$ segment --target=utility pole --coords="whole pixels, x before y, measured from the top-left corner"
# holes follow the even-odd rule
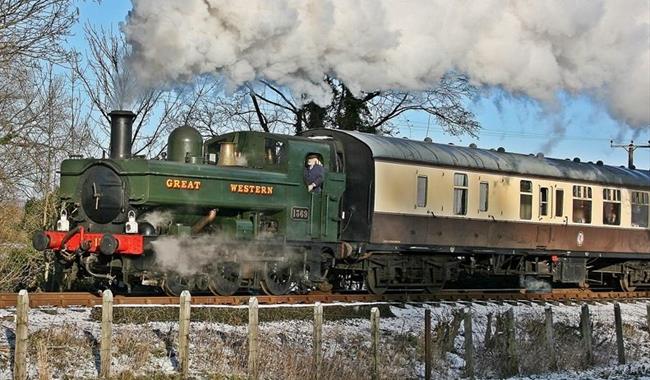
[[[631,169],[635,169],[634,163],[633,160],[634,151],[639,148],[650,148],[650,141],[648,141],[648,145],[635,145],[633,140],[628,145],[622,144],[614,144],[612,139],[611,141],[610,139],[610,147],[614,148],[617,147],[621,147],[625,149],[628,153],[628,168]]]

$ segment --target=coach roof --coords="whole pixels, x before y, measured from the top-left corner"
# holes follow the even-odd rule
[[[580,181],[594,182],[612,185],[621,185],[629,187],[650,187],[650,171],[596,164],[576,162],[569,160],[565,160],[476,148],[417,141],[401,138],[388,137],[352,131],[332,130],[321,131],[315,133],[331,134],[344,133],[364,143],[371,151],[374,159],[391,161],[410,162],[442,166],[510,173],[525,176],[549,177]]]

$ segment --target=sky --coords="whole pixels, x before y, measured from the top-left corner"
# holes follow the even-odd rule
[[[638,145],[650,145],[650,127],[633,129],[626,127],[610,117],[604,107],[585,96],[576,96],[569,94],[558,94],[559,104],[540,104],[524,97],[511,95],[499,89],[483,89],[477,98],[470,101],[467,106],[475,115],[482,127],[476,139],[468,135],[452,136],[445,133],[427,114],[408,114],[396,123],[399,127],[398,136],[422,141],[427,136],[439,143],[453,143],[457,145],[467,145],[474,143],[481,148],[491,148],[504,147],[507,151],[527,154],[542,152],[548,157],[569,158],[579,157],[583,162],[601,160],[610,165],[627,165],[627,154],[624,148],[610,148],[610,139],[619,144],[627,144],[633,139]],[[131,0],[104,0],[99,3],[92,1],[79,2],[80,22],[74,29],[75,34],[68,39],[70,45],[81,50],[85,47],[82,26],[86,22],[107,27],[119,28],[119,23],[124,21],[131,7]],[[638,168],[650,169],[650,149],[640,149],[635,151],[635,163]]]

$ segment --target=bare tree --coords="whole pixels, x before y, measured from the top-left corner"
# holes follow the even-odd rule
[[[27,151],[31,146],[31,140],[36,134],[33,129],[42,121],[44,107],[39,103],[45,84],[38,79],[46,62],[62,62],[67,58],[67,54],[61,43],[77,19],[76,9],[72,5],[72,0],[0,0],[0,154],[4,158],[0,163],[0,201],[18,198],[30,192],[28,188],[29,181],[25,174],[34,168],[25,168],[25,160],[29,158]]]
[[[106,146],[106,139],[109,134],[109,112],[116,109],[132,110],[137,116],[134,122],[133,141],[133,154],[152,156],[158,155],[165,148],[166,142],[163,138],[171,129],[181,123],[188,123],[201,117],[193,115],[199,110],[198,105],[207,94],[213,91],[209,84],[205,83],[194,86],[191,91],[181,87],[173,89],[140,87],[129,67],[127,60],[130,52],[130,48],[121,32],[110,29],[99,28],[86,24],[83,30],[89,47],[83,61],[79,55],[74,63],[74,71],[79,78],[86,94],[97,112],[93,119],[97,132],[96,148],[100,149]],[[209,117],[204,110],[202,117]]]
[[[61,44],[63,36],[69,34],[71,28],[78,18],[77,10],[73,7],[73,0],[0,0],[0,66],[15,64],[17,59],[61,61],[66,59],[67,53]]]
[[[382,129],[389,131],[394,128],[393,122],[400,116],[407,112],[421,112],[431,115],[446,132],[455,135],[468,134],[474,137],[480,128],[480,124],[475,120],[475,116],[472,112],[467,110],[463,102],[476,96],[477,92],[476,88],[471,85],[465,76],[451,73],[442,78],[437,87],[419,92],[387,91],[366,94],[363,100],[367,105],[369,117],[368,122],[369,128],[378,131]]]
[[[391,134],[399,117],[409,112],[422,112],[433,116],[440,126],[450,134],[457,135],[466,133],[473,136],[480,127],[473,114],[466,109],[463,102],[476,96],[476,89],[470,85],[466,77],[461,75],[449,74],[441,79],[437,87],[429,90],[416,92],[396,91],[387,91],[365,92],[357,96],[351,93],[344,83],[332,78],[326,79],[333,93],[332,101],[328,106],[322,107],[312,102],[305,102],[304,98],[295,99],[288,91],[262,79],[257,86],[251,86],[247,88],[251,101],[248,112],[254,111],[257,117],[256,125],[263,130],[268,131],[272,129],[268,125],[291,125],[295,134],[307,129],[326,127],[383,134]],[[273,116],[271,123],[267,115],[270,111]]]
[[[53,73],[53,67],[48,65],[41,71],[32,73],[29,79],[20,88],[28,100],[15,104],[20,110],[16,113],[19,123],[9,126],[12,130],[1,147],[3,155],[3,171],[7,178],[2,182],[11,184],[21,199],[50,193],[54,190],[56,182],[55,172],[61,160],[74,153],[80,153],[91,137],[87,123],[71,124],[70,119],[78,121],[82,120],[73,108],[76,100],[69,91],[67,78]]]

